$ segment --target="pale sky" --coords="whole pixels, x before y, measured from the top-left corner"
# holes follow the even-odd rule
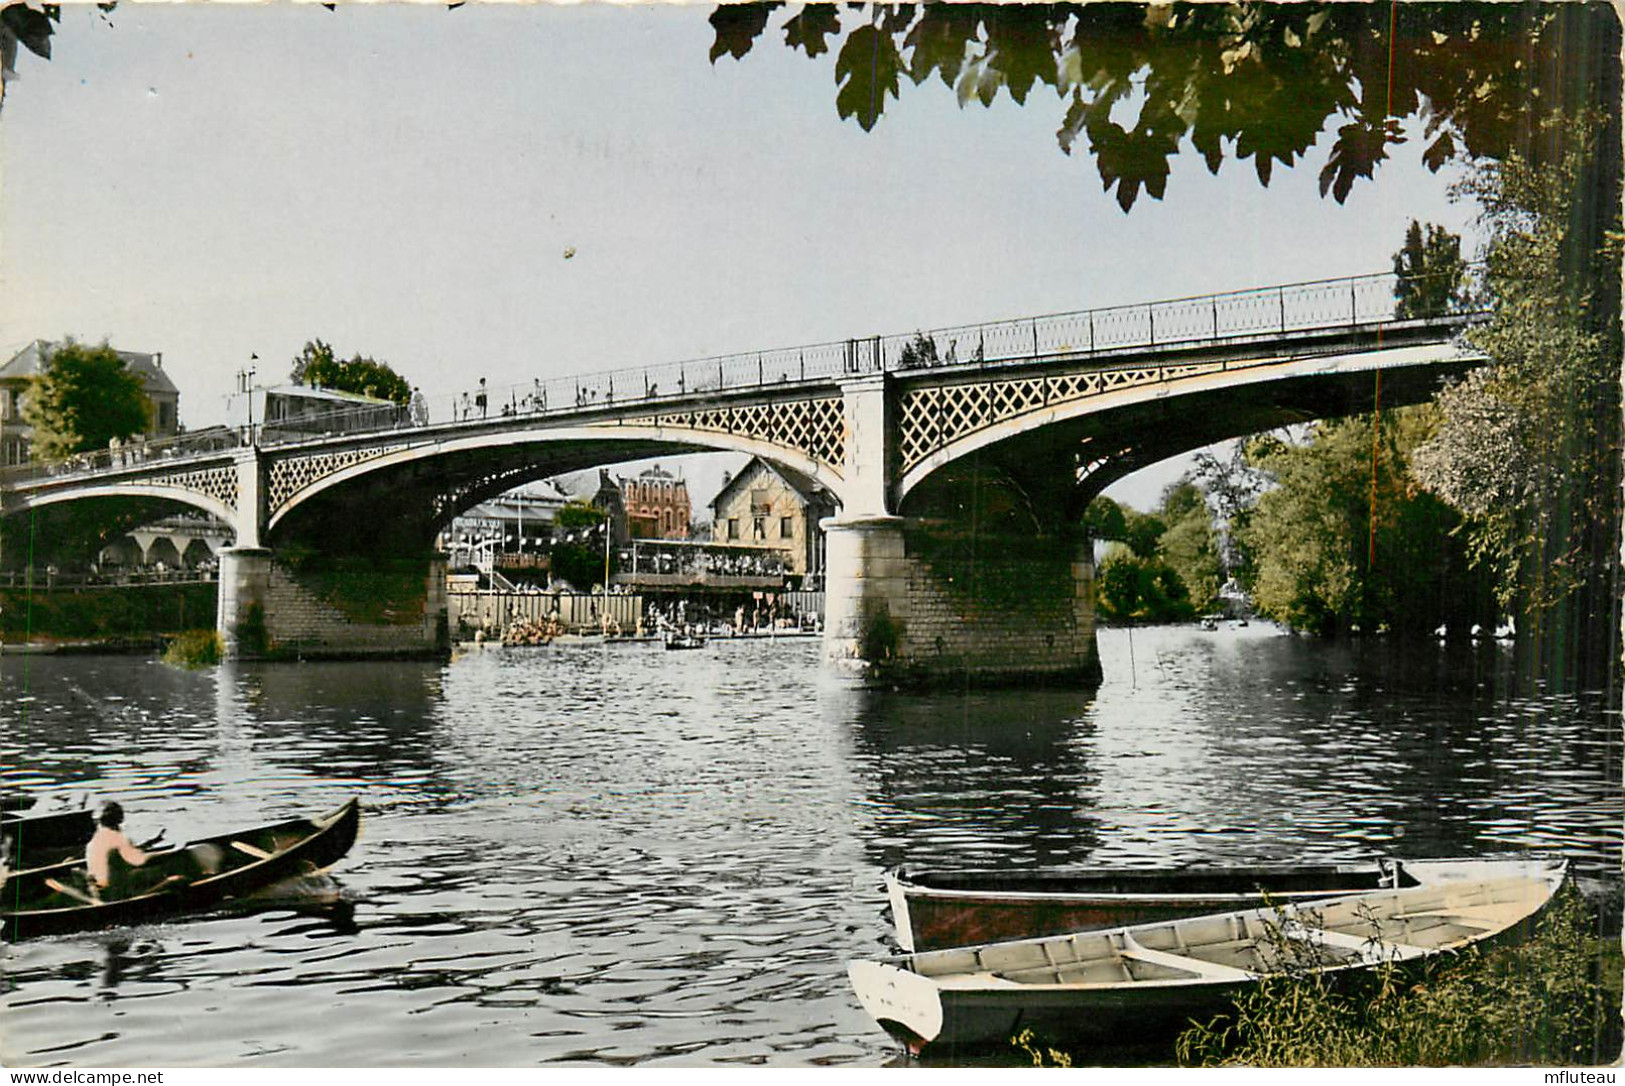
[[[1301,164],[1260,187],[1250,162],[1228,161],[1214,178],[1193,151],[1176,157],[1164,201],[1142,196],[1128,215],[1103,191],[1090,156],[1062,154],[1054,137],[1065,105],[1041,87],[1026,102],[960,108],[941,83],[908,84],[872,133],[836,116],[833,61],[790,52],[775,29],[794,9],[781,9],[746,59],[709,62],[711,7],[485,6],[146,5],[123,3],[105,20],[93,7],[64,7],[51,62],[21,54],[0,118],[0,353],[64,335],[162,354],[190,429],[223,422],[236,374],[257,353],[260,383],[279,382],[308,338],[386,361],[440,403],[484,377],[494,386],[603,369],[1389,269],[1411,217],[1466,230],[1473,210],[1447,201],[1448,176],[1427,173],[1415,138],[1341,206],[1317,193],[1330,131]],[[1146,508],[1177,467],[1141,472],[1110,493]]]

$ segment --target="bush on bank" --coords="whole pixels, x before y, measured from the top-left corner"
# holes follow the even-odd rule
[[[28,638],[63,639],[132,639],[213,626],[216,614],[218,587],[210,583],[175,585],[115,586],[49,590],[0,589],[0,637],[9,642]]]
[[[1334,987],[1325,974],[1309,969],[1265,979],[1235,997],[1232,1011],[1184,1030],[1168,1055],[1183,1066],[1308,1067],[1417,1067],[1518,1065],[1563,1066],[1610,1064],[1621,1050],[1622,963],[1618,932],[1603,934],[1590,909],[1571,885],[1560,894],[1540,919],[1535,935],[1523,944],[1472,949],[1432,962],[1419,974],[1388,964],[1342,976]],[[1076,1054],[1054,1046],[1025,1030],[1010,1043],[1035,1066],[1066,1067],[1096,1063],[1110,1054]]]
[[[217,630],[188,630],[176,637],[165,649],[161,659],[168,664],[189,668],[218,665],[224,654],[224,644]]]
[[[1595,1065],[1618,1057],[1620,960],[1617,942],[1599,939],[1580,894],[1570,886],[1547,908],[1533,937],[1522,944],[1466,951],[1434,962],[1419,976],[1388,963],[1333,986],[1318,972],[1269,978],[1236,997],[1234,1012],[1185,1031],[1175,1046],[1182,1065],[1274,1067],[1409,1067],[1509,1065]]]

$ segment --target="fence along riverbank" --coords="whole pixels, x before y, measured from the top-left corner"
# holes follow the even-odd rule
[[[545,624],[556,615],[565,633],[598,633],[607,624],[631,635],[643,624],[649,633],[648,602],[643,594],[562,593],[491,590],[464,590],[447,592],[449,619],[453,632],[485,631],[488,636],[498,635],[515,623]],[[776,598],[781,615],[823,617],[823,592],[795,591],[759,594]]]

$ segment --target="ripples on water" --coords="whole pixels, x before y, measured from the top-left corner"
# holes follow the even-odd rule
[[[703,652],[667,653],[652,645],[485,649],[447,663],[253,665],[190,673],[127,656],[0,660],[3,784],[43,798],[120,798],[138,838],[165,826],[172,841],[326,809],[357,793],[366,807],[361,841],[332,876],[351,908],[322,912],[289,908],[29,942],[5,948],[0,1059],[9,1065],[879,1065],[894,1051],[847,990],[845,961],[890,947],[878,874],[889,864],[1139,864],[1563,851],[1589,879],[1617,877],[1622,819],[1619,724],[1593,697],[1513,696],[1502,649],[1431,653],[1307,642],[1258,626],[1207,634],[1181,628],[1101,632],[1107,683],[1096,696],[1047,691],[909,696],[853,690],[819,674],[816,641],[715,643]]]

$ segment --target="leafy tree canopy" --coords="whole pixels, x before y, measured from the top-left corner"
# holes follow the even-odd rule
[[[550,564],[553,575],[581,591],[604,583],[605,555],[602,537],[593,535],[585,539],[570,539],[571,534],[581,535],[606,523],[606,512],[584,501],[572,500],[564,505],[555,516],[555,525],[565,533],[556,537],[550,549]],[[610,570],[612,574],[618,567],[618,556],[611,551]]]
[[[1521,611],[1520,630],[1557,620],[1565,635],[1544,637],[1543,643],[1573,642],[1583,652],[1606,643],[1618,627],[1617,563],[1620,532],[1620,400],[1618,327],[1613,325],[1620,256],[1617,232],[1589,251],[1578,251],[1572,243],[1583,202],[1596,128],[1555,119],[1552,124],[1567,127],[1564,156],[1541,166],[1519,153],[1477,165],[1462,185],[1484,210],[1481,222],[1490,240],[1485,267],[1493,319],[1470,337],[1492,361],[1441,395],[1442,426],[1415,455],[1418,481],[1469,518],[1465,530],[1476,561],[1493,571],[1502,604]]]
[[[846,5],[805,3],[778,28],[787,47],[813,58],[833,52],[837,114],[872,130],[906,79],[917,86],[937,78],[960,102],[989,106],[1004,92],[1020,105],[1044,87],[1065,106],[1056,137],[1067,154],[1082,145],[1093,156],[1104,188],[1128,211],[1142,191],[1163,198],[1172,159],[1186,139],[1216,174],[1227,155],[1251,162],[1261,184],[1268,185],[1275,167],[1296,165],[1332,117],[1341,121],[1320,179],[1321,192],[1343,202],[1358,179],[1372,177],[1392,146],[1406,141],[1402,120],[1415,115],[1424,121],[1424,162],[1435,171],[1457,154],[1500,157],[1527,136],[1530,101],[1556,101],[1551,73],[1564,66],[1563,48],[1592,37],[1610,14],[1584,5],[1265,3],[1081,4],[1010,5],[967,3]],[[716,33],[710,59],[746,57],[781,3],[721,4],[709,18]]]
[[[337,359],[331,346],[317,338],[307,343],[293,362],[291,378],[295,383],[355,393],[404,405],[412,399],[412,386],[387,364],[358,354],[347,361]]]
[[[1437,429],[1438,410],[1425,406],[1383,412],[1380,417],[1358,416],[1317,424],[1306,444],[1292,444],[1274,438],[1248,443],[1248,460],[1274,478],[1276,486],[1262,495],[1240,532],[1255,564],[1251,588],[1257,611],[1295,628],[1325,636],[1359,630],[1424,635],[1442,623],[1463,630],[1473,623],[1493,624],[1495,611],[1479,609],[1485,596],[1455,534],[1461,519],[1455,511],[1417,485],[1410,471],[1411,454]]]
[[[1171,484],[1163,494],[1160,513],[1167,526],[1157,544],[1157,554],[1177,576],[1188,592],[1192,608],[1198,613],[1210,611],[1218,605],[1218,594],[1225,578],[1218,536],[1206,493],[1187,475]]]
[[[1126,514],[1124,508],[1113,499],[1102,495],[1094,498],[1086,508],[1083,517],[1083,527],[1090,538],[1100,540],[1123,541],[1126,537]]]
[[[1175,570],[1168,564],[1155,558],[1140,557],[1122,545],[1113,545],[1101,564],[1097,581],[1097,605],[1103,617],[1113,621],[1173,622],[1189,620],[1196,613],[1187,588]]]
[[[1457,309],[1461,303],[1467,268],[1461,253],[1461,238],[1437,224],[1424,225],[1413,219],[1407,231],[1404,246],[1393,257],[1395,275],[1396,317],[1401,320],[1445,315]]]
[[[603,523],[607,517],[604,511],[588,502],[574,498],[559,509],[555,517],[555,523],[562,528],[594,527]]]
[[[52,464],[76,454],[106,448],[112,439],[122,440],[148,430],[153,409],[141,375],[129,369],[118,353],[105,342],[95,347],[82,346],[70,339],[50,354],[45,370],[32,379],[22,407],[24,420],[34,429],[31,440],[32,457]]]
[[[1097,497],[1085,511],[1084,524],[1092,538],[1116,540],[1101,563],[1097,585],[1097,603],[1106,619],[1163,622],[1184,621],[1214,607],[1222,580],[1217,537],[1205,494],[1187,477],[1168,487],[1155,515],[1123,507],[1109,498]]]

